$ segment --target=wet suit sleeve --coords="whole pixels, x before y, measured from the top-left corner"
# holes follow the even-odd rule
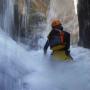
[[[69,32],[66,36],[66,49],[68,50],[70,47],[70,36]]]
[[[66,46],[65,49],[66,54],[70,54],[70,49],[69,51],[70,47],[70,34],[68,33],[66,33],[65,38],[66,42]]]
[[[50,45],[48,40],[47,40],[45,45],[44,48],[44,52],[46,55],[47,51],[47,50],[49,46]],[[51,31],[48,36],[49,39],[53,34],[53,31]]]
[[[44,52],[46,55],[47,50],[49,46],[49,41],[47,40],[45,45],[44,48]]]

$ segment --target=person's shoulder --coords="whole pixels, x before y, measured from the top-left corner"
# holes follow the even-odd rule
[[[70,35],[70,33],[66,31],[63,31],[65,34]]]
[[[51,30],[48,35],[47,37],[51,37],[54,32],[55,31]]]
[[[66,31],[64,31],[65,38],[66,37],[70,37],[70,33]]]

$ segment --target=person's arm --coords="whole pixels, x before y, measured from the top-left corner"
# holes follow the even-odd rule
[[[66,36],[65,40],[66,38],[66,44],[65,51],[68,56],[70,53],[70,34],[68,33],[67,32]]]
[[[49,45],[49,40],[47,40],[45,45],[44,48],[44,54],[48,53],[47,52],[47,50],[50,44]],[[49,39],[52,35],[53,32],[52,29],[48,36]]]
[[[70,34],[68,32],[66,40],[66,48],[67,50],[70,49]]]
[[[49,46],[49,41],[47,40],[45,45],[44,48],[44,54],[48,53],[47,52],[47,50]]]

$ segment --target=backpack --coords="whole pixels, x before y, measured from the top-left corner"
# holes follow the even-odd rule
[[[57,29],[56,30],[58,31],[59,35],[53,35],[53,36],[48,38],[48,39],[50,46],[51,50],[59,50],[64,48],[65,46],[65,36],[64,32]]]

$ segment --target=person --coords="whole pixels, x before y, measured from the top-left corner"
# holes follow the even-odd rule
[[[57,19],[53,21],[51,25],[52,27],[52,29],[48,36],[48,40],[47,40],[45,45],[44,48],[44,54],[48,53],[47,52],[48,47],[50,46],[51,51],[52,49],[52,54],[56,51],[65,51],[65,54],[70,56],[70,33],[67,32],[63,30],[63,28],[62,24],[60,20]]]

